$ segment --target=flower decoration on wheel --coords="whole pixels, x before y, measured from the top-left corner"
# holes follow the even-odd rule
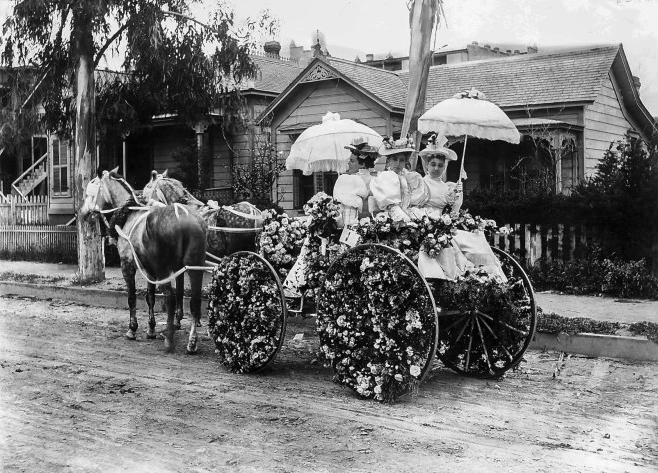
[[[320,357],[325,364],[333,368],[337,382],[353,389],[362,397],[390,403],[405,393],[414,392],[430,366],[435,350],[437,324],[434,306],[429,288],[408,259],[395,250],[377,244],[354,248],[343,255],[329,268],[318,302],[317,327],[320,339]]]
[[[215,343],[217,352],[223,364],[233,372],[240,373],[257,371],[272,361],[282,343],[285,333],[285,310],[281,286],[273,269],[266,261],[254,253],[241,252],[225,258],[214,270],[209,290],[208,324],[208,333]]]

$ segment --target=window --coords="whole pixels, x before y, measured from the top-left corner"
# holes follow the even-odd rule
[[[52,141],[52,196],[70,196],[69,179],[69,175],[70,153],[68,140],[60,140],[56,137]]]

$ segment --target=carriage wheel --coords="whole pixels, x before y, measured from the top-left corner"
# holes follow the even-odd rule
[[[512,256],[497,248],[493,248],[508,279],[508,283],[477,287],[477,283],[467,288],[463,294],[448,292],[449,298],[441,290],[441,284],[449,285],[454,283],[443,281],[434,283],[435,297],[440,308],[439,313],[440,324],[438,356],[446,366],[460,373],[476,377],[493,378],[501,376],[520,362],[534,335],[537,319],[533,288],[529,279],[518,262]],[[456,305],[462,309],[453,309]]]
[[[287,313],[283,288],[280,280],[273,267],[263,258],[255,253],[244,251],[224,257],[214,270],[210,291],[210,299],[208,311],[209,324],[208,331],[214,342],[222,363],[232,371],[243,373],[260,371],[272,362],[283,343],[285,336]]]
[[[317,325],[320,341],[320,357],[334,369],[336,381],[355,390],[359,395],[385,401],[392,401],[403,393],[415,390],[430,369],[437,346],[438,326],[435,303],[429,286],[416,267],[405,255],[394,249],[380,244],[364,244],[348,250],[335,260],[328,269],[317,300]]]

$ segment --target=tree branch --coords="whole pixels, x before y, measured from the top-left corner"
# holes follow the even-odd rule
[[[97,67],[100,60],[108,48],[125,30],[128,26],[130,22],[128,21],[115,32],[106,42],[99,50],[93,64],[94,69]]]

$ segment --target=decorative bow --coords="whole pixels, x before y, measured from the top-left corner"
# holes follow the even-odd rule
[[[460,99],[463,98],[477,99],[486,100],[486,98],[485,94],[472,87],[470,90],[466,90],[462,92],[455,94],[452,98]]]

